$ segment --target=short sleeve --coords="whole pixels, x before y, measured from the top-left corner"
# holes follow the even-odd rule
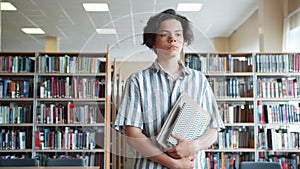
[[[208,83],[207,88],[204,94],[203,105],[204,109],[211,114],[212,119],[209,127],[212,128],[216,128],[221,129],[225,128],[224,125],[223,121],[219,112],[218,106],[213,92],[209,84]]]
[[[141,107],[141,102],[139,89],[138,87],[136,78],[130,77],[126,82],[125,89],[124,89],[120,104],[118,108],[117,115],[114,126],[115,129],[122,132],[123,131],[123,127],[127,125],[132,126],[134,126],[143,129],[143,121]]]

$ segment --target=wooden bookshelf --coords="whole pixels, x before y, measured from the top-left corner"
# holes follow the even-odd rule
[[[0,150],[0,156],[13,156],[17,157],[21,156],[26,157],[32,157],[34,153],[33,154],[32,143],[33,139],[32,137],[32,133],[34,126],[33,118],[34,102],[34,82],[35,74],[34,70],[35,60],[36,53],[27,52],[17,53],[1,52],[0,55],[0,102],[0,124],[1,128],[0,133],[0,143],[1,141]]]
[[[0,116],[1,135],[0,140],[3,139],[5,133],[10,132],[13,134],[18,134],[18,132],[26,132],[26,147],[20,149],[19,145],[12,147],[2,147],[7,144],[1,144],[0,151],[2,158],[9,158],[14,155],[17,158],[25,157],[39,159],[39,166],[44,166],[44,158],[63,158],[67,157],[74,158],[84,158],[88,159],[87,165],[96,166],[103,168],[110,168],[111,164],[110,159],[110,150],[111,110],[110,105],[111,99],[111,71],[109,53],[107,49],[107,52],[99,53],[54,52],[49,53],[45,52],[41,53],[34,52],[30,53],[20,53],[16,52],[10,53],[4,52],[0,53],[0,92],[1,108]],[[6,112],[13,106],[20,106],[15,108],[16,110],[24,108],[23,104],[31,108],[25,113],[30,119],[25,121],[13,120],[4,121],[8,115],[1,114],[2,112]],[[30,84],[25,94],[15,88],[24,88],[21,83],[12,87],[12,83],[16,84],[25,80],[24,85]],[[9,83],[10,90],[6,89]]]
[[[222,114],[225,125],[227,131],[238,130],[242,128],[247,129],[253,140],[250,147],[224,147],[220,148],[220,140],[223,141],[229,138],[220,138],[225,136],[219,133],[219,142],[210,149],[206,151],[209,158],[220,158],[224,153],[232,157],[230,154],[237,154],[233,157],[239,162],[243,160],[258,161],[266,160],[270,161],[279,160],[283,160],[296,161],[295,158],[299,159],[299,146],[300,104],[300,93],[299,89],[300,83],[300,53],[198,53],[182,53],[182,60],[186,66],[200,71],[207,76],[216,96],[216,100],[220,107],[220,113]],[[251,115],[250,120],[240,122],[235,120],[228,122],[228,116],[233,116],[226,113],[232,111],[232,107],[228,108],[229,104],[234,107],[236,105],[243,106],[243,104],[251,105]],[[225,90],[234,90],[240,87],[241,81],[249,89],[247,94],[242,96],[235,93],[231,93]],[[231,89],[230,82],[232,85],[231,79],[236,79],[240,82],[233,82],[237,85]],[[230,135],[230,141],[241,138],[233,138]],[[276,120],[275,116],[279,114],[280,118]],[[249,111],[243,111],[243,113],[249,114]],[[281,111],[275,111],[277,107]],[[241,152],[241,156],[237,155]]]

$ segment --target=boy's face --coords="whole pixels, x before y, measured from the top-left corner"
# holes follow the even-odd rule
[[[162,22],[161,22],[160,26],[156,33],[156,39],[153,48],[155,48],[158,56],[164,55],[171,56],[175,56],[177,57],[181,51],[183,47],[184,41],[183,33],[183,29],[181,24],[178,20],[174,19],[168,19]]]

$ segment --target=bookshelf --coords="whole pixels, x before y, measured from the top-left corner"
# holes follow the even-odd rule
[[[298,89],[300,77],[299,70],[299,60],[300,56],[299,53],[256,53],[256,67],[257,89],[257,112],[256,123],[258,127],[258,142],[257,147],[259,160],[280,160],[283,166],[295,166],[295,164],[299,164],[299,120],[300,115],[299,108],[300,99],[299,101],[300,94]]]
[[[35,63],[35,53],[1,53],[0,56],[0,99],[0,127],[1,125],[0,138],[1,143],[0,147],[1,157],[14,157],[18,158],[31,157],[32,155],[32,139],[31,135],[33,127],[34,127],[32,118],[34,106],[33,107],[34,99],[33,92],[34,76],[34,72],[33,68]]]
[[[1,102],[1,113],[6,111],[6,109],[16,109],[26,114],[26,119],[20,122],[19,121],[9,122],[5,121],[0,124],[2,129],[1,134],[4,135],[9,131],[13,134],[20,130],[19,135],[24,133],[20,131],[26,131],[26,148],[13,148],[0,148],[1,156],[9,156],[16,153],[20,157],[38,158],[39,165],[43,166],[46,158],[85,158],[87,166],[99,166],[102,168],[109,168],[111,164],[110,161],[110,118],[111,86],[110,88],[111,72],[110,61],[108,52],[100,53],[69,53],[58,52],[56,53],[1,53],[2,65],[0,88],[3,83],[3,90],[0,90]],[[25,59],[30,58],[30,67],[30,71],[21,71],[28,68],[14,60],[13,56],[17,56],[21,58],[19,62],[29,62]],[[5,66],[7,62],[15,63],[22,66],[18,72],[13,72],[15,66]],[[9,90],[5,90],[5,84],[7,80],[11,86],[16,85]],[[16,89],[23,89],[28,92],[24,94]],[[6,58],[12,58],[11,61],[6,61]],[[27,88],[20,85],[24,83]],[[19,85],[19,81],[25,81]],[[20,114],[19,112],[13,114],[15,119],[15,114]]]
[[[34,81],[34,75],[35,53],[6,53],[4,52],[0,54],[0,100],[1,100],[0,107],[0,124],[1,128],[0,135],[0,151],[1,157],[5,158],[10,157],[21,158],[30,157],[33,155],[32,148],[32,131],[34,127],[33,120],[34,98],[34,93],[33,89]]]
[[[215,165],[220,166],[222,162],[232,164],[233,163],[238,169],[240,161],[280,161],[283,166],[299,164],[299,147],[300,101],[300,94],[298,87],[300,84],[300,55],[297,53],[183,53],[182,58],[186,66],[203,72],[207,77],[215,94],[219,109],[225,125],[226,129],[220,132],[218,140],[210,149],[206,150],[207,160],[211,167]]]

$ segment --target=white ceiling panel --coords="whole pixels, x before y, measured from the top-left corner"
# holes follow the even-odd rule
[[[120,58],[124,57],[132,59],[145,60],[153,60],[153,51],[147,52],[150,49],[141,45],[142,41],[142,33],[148,19],[154,14],[170,8],[176,9],[178,3],[188,1],[176,0],[108,0],[110,1],[98,0],[7,0],[17,7],[18,11],[2,11],[2,19],[1,50],[6,52],[39,51],[43,51],[45,43],[45,36],[52,36],[57,37],[59,46],[59,52],[78,52],[82,51],[89,52],[101,52],[106,51],[108,43],[112,48],[111,58]],[[195,42],[186,50],[197,51],[208,51],[213,49],[210,39],[214,37],[227,37],[250,16],[257,8],[258,4],[258,0],[190,0],[187,2],[203,2],[203,9],[199,12],[179,12],[192,22],[195,33]],[[107,2],[110,10],[109,12],[86,12],[83,7],[82,2]],[[27,35],[21,31],[21,27],[40,27],[47,33],[44,35]],[[118,35],[102,35],[96,34],[96,28],[115,28]]]

